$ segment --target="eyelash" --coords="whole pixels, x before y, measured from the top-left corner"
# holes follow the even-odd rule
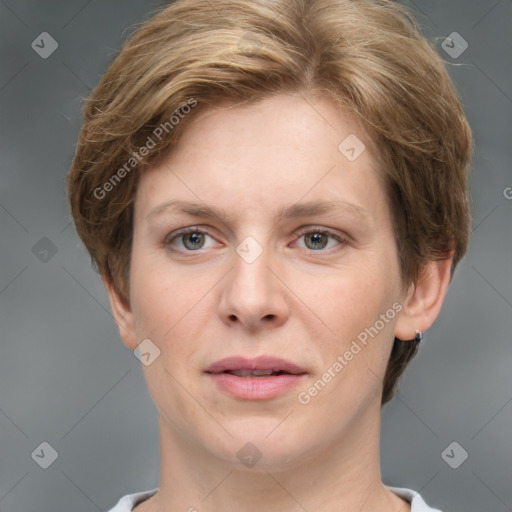
[[[300,238],[307,234],[320,234],[325,235],[336,240],[340,244],[336,247],[325,250],[321,249],[315,250],[306,248],[305,250],[310,253],[319,254],[317,253],[329,254],[344,247],[348,243],[346,239],[335,233],[324,228],[315,227],[313,226],[294,232],[294,235]],[[191,233],[197,233],[207,235],[213,238],[207,231],[203,230],[196,226],[192,226],[175,231],[169,234],[165,239],[162,245],[174,252],[197,253],[201,252],[202,248],[196,250],[180,249],[170,248],[174,240]]]

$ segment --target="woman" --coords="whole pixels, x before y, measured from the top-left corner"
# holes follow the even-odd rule
[[[218,511],[433,511],[416,491],[383,485],[380,472],[379,439],[381,406],[392,398],[398,378],[417,351],[423,333],[437,318],[455,267],[466,251],[470,231],[466,177],[472,150],[472,134],[442,61],[405,8],[387,0],[215,0],[178,0],[143,25],[128,41],[86,104],[84,124],[68,180],[69,196],[76,227],[102,277],[123,340],[141,359],[148,387],[160,414],[161,475],[159,488],[123,497],[111,512]]]

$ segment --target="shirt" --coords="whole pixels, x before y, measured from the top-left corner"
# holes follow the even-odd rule
[[[411,512],[441,512],[440,510],[429,507],[424,501],[419,493],[409,489],[403,488],[391,487],[387,486],[387,488],[410,503],[411,507]],[[148,499],[157,492],[158,488],[149,491],[145,491],[133,494],[127,495],[121,498],[117,504],[107,512],[132,512],[133,507]]]

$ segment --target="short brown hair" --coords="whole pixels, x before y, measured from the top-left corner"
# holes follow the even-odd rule
[[[173,148],[193,115],[183,113],[224,100],[255,102],[280,93],[328,94],[352,113],[368,137],[368,147],[382,166],[393,222],[403,285],[416,282],[424,262],[443,258],[453,250],[452,272],[467,248],[470,226],[467,190],[467,174],[473,146],[472,134],[444,62],[431,43],[424,37],[412,14],[403,5],[387,0],[179,0],[157,13],[131,36],[84,106],[84,122],[68,178],[69,197],[76,228],[99,272],[128,301],[134,196],[141,170],[155,164]],[[418,349],[415,343],[395,339],[383,386],[382,404],[393,396],[397,379]],[[162,139],[154,143],[160,126]]]

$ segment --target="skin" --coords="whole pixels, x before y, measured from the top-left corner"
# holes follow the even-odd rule
[[[390,214],[378,165],[368,149],[351,162],[337,148],[350,133],[366,141],[354,120],[327,98],[277,95],[255,105],[222,104],[202,110],[185,131],[175,150],[160,163],[142,174],[136,197],[129,303],[124,302],[106,282],[113,309],[124,343],[132,349],[148,337],[162,352],[144,371],[149,390],[159,411],[161,454],[161,479],[158,494],[134,508],[138,512],[191,511],[337,511],[408,512],[410,505],[387,489],[381,481],[379,451],[382,381],[394,338],[414,339],[415,330],[426,331],[437,317],[449,283],[451,259],[429,263],[417,285],[402,286]],[[304,367],[308,373],[301,385],[273,399],[261,401],[238,400],[220,391],[203,371],[213,362],[231,355],[257,356],[263,354],[278,356]],[[359,333],[371,326],[397,301],[402,308],[307,405],[299,402],[296,394],[309,388],[348,349]],[[275,221],[278,209],[298,203],[336,200],[352,203],[361,209],[359,214],[340,208],[332,212]],[[221,210],[227,216],[200,218],[160,207],[171,200],[189,201]],[[248,235],[255,239],[264,252],[249,264],[234,250]],[[248,469],[237,457],[238,451],[249,441],[263,454],[257,464]],[[174,231],[196,225],[208,236],[199,239],[199,250],[189,249],[198,238],[180,237]],[[346,239],[345,243],[316,234],[320,228]]]

